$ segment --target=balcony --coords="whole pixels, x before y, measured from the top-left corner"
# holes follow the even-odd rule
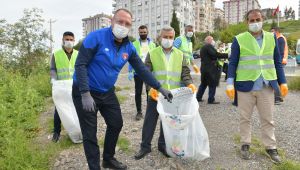
[[[112,6],[113,7],[115,8],[116,7],[116,3],[113,3]]]

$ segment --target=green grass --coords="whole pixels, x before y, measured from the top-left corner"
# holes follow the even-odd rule
[[[127,90],[129,90],[132,89],[128,86],[126,86],[122,89]]]
[[[118,142],[117,143],[117,147],[119,147],[119,149],[127,153],[130,153],[131,151],[130,147],[129,149],[130,142],[128,138],[123,136],[119,136]],[[100,138],[99,140],[99,144],[103,149],[104,143],[104,138]]]
[[[291,90],[298,90],[299,92],[300,88],[300,77],[299,76],[297,77],[292,78],[289,82],[288,80],[288,88]]]
[[[119,86],[115,86],[115,92],[121,91],[123,89]]]
[[[281,157],[283,161],[281,164],[277,165],[274,164],[272,167],[273,170],[300,170],[300,163],[298,162],[293,161],[286,158],[286,154],[284,150],[280,148],[278,148],[278,153],[280,157]],[[269,157],[268,156],[262,143],[256,136],[252,136],[250,151],[250,153],[263,155],[267,157]],[[240,140],[241,138],[239,134],[234,134],[233,139],[234,143],[239,144],[240,144]],[[237,148],[237,152],[239,153],[240,148]]]

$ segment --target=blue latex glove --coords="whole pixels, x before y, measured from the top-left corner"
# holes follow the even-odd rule
[[[134,75],[133,72],[129,72],[128,75],[128,80],[132,81]]]

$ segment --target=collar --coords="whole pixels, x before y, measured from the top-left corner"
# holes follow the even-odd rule
[[[150,43],[151,39],[147,37],[147,39],[146,40],[148,41],[148,45]],[[138,41],[139,39],[140,45],[142,41],[139,37]]]
[[[169,52],[165,51],[163,47],[161,47],[163,52],[165,53],[163,54],[168,54],[172,53],[173,49],[173,45],[171,49]]]

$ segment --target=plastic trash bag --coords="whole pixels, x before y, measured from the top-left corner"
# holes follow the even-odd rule
[[[196,160],[203,160],[210,157],[210,152],[208,135],[198,111],[199,106],[195,96],[189,88],[185,87],[171,90],[173,97],[172,103],[169,103],[161,94],[158,99],[157,109],[159,113],[162,123],[166,145],[167,152],[171,157],[188,158]]]
[[[57,80],[59,81],[54,81],[52,87],[52,97],[57,110],[62,123],[70,138],[74,143],[81,143],[82,141],[82,135],[76,110],[75,109],[72,98],[72,86],[73,80]]]

